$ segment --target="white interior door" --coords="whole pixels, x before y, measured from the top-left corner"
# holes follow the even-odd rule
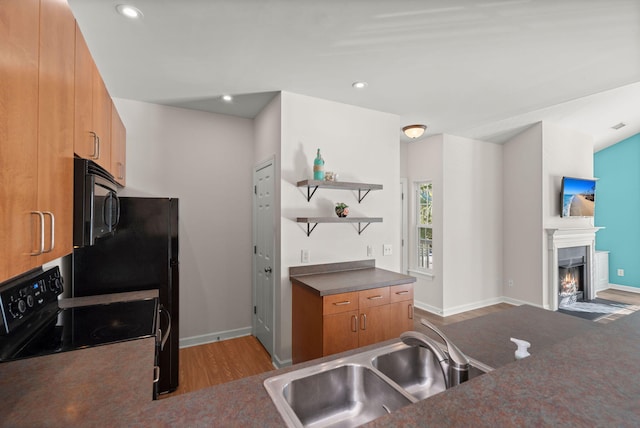
[[[254,334],[263,345],[270,355],[273,355],[274,339],[274,301],[276,269],[274,258],[275,247],[274,234],[275,223],[274,218],[274,162],[271,160],[256,167],[254,178],[254,204],[255,226],[254,235],[255,239],[254,256],[254,313],[253,317]]]

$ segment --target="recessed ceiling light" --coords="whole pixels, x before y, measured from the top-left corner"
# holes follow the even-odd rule
[[[233,101],[233,97],[230,95],[226,94],[221,97],[223,101],[227,102],[231,102]]]
[[[134,19],[138,19],[143,17],[143,15],[141,11],[135,7],[134,6],[121,4],[116,6],[116,10],[122,15],[128,18]]]
[[[357,89],[363,89],[367,87],[369,83],[361,81],[357,81],[352,84],[353,89],[354,88]]]
[[[621,129],[622,127],[626,126],[626,124],[621,122],[611,127],[612,129],[617,130]]]

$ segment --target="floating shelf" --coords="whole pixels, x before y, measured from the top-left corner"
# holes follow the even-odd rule
[[[349,182],[314,180],[305,180],[297,182],[297,187],[307,187],[307,201],[310,201],[318,188],[338,189],[345,190],[358,190],[358,202],[360,203],[371,190],[380,190],[384,187],[379,184],[372,184]]]
[[[360,234],[372,223],[382,222],[384,220],[379,217],[341,217],[343,218],[335,217],[299,217],[295,220],[299,223],[307,223],[307,236],[310,236],[311,232],[314,230],[318,223],[358,223],[358,234]],[[363,226],[361,225],[367,223]]]

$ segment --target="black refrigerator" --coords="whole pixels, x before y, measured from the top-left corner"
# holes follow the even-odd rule
[[[72,297],[77,297],[157,289],[159,293],[159,303],[170,315],[171,329],[164,347],[159,353],[160,378],[158,384],[158,393],[174,392],[178,385],[179,363],[179,280],[178,257],[178,198],[154,198],[120,197],[120,220],[113,235],[100,238],[95,241],[95,245],[74,249],[73,262]],[[160,321],[164,335],[170,318],[161,315]]]

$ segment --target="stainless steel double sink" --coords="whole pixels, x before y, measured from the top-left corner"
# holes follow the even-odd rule
[[[407,405],[444,391],[446,387],[444,372],[431,351],[423,347],[406,345],[400,342],[271,377],[265,380],[264,385],[279,412],[289,427],[353,427],[363,424]],[[492,368],[470,358],[470,379],[492,370]]]

